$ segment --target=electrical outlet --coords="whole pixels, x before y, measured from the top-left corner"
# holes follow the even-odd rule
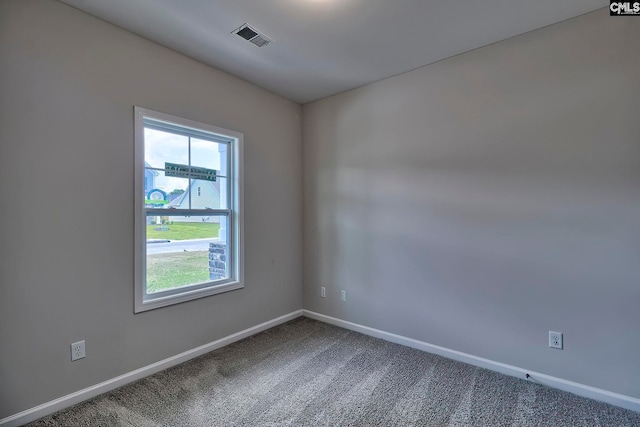
[[[76,342],[71,344],[71,360],[74,361],[81,359],[86,357],[85,348],[85,342],[83,339],[82,341]]]
[[[344,302],[348,301],[347,300],[347,294],[346,290],[342,290],[341,293],[341,300]]]
[[[322,298],[325,298],[326,296],[326,287],[322,287],[320,288],[321,292],[320,293]]]
[[[561,332],[549,331],[549,347],[552,348],[559,349],[563,349],[563,335]]]

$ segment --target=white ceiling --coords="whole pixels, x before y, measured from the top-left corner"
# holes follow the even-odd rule
[[[295,101],[305,103],[420,67],[427,64],[607,6],[606,0],[60,0],[68,4],[200,61],[233,74]],[[266,47],[259,48],[231,32],[245,22],[264,33],[274,41]]]

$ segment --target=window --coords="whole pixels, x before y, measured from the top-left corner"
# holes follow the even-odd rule
[[[243,288],[242,225],[242,134],[138,107],[135,110],[135,313],[236,289]]]

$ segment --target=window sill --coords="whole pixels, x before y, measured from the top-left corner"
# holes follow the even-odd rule
[[[237,281],[212,286],[163,297],[153,298],[146,300],[137,300],[134,313],[139,313],[155,309],[210,296],[243,288],[244,283]]]

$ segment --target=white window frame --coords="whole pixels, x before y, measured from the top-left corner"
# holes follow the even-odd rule
[[[244,269],[243,220],[243,134],[211,125],[182,118],[136,106],[134,112],[135,178],[134,182],[135,200],[134,240],[135,248],[135,270],[134,312],[138,313],[220,293],[243,288]],[[223,280],[218,280],[151,294],[146,293],[146,217],[149,210],[145,205],[144,188],[145,157],[144,146],[144,118],[146,118],[195,131],[207,132],[228,140],[228,192],[230,200],[229,209],[206,209],[208,215],[224,214],[228,219],[229,236],[228,241],[229,266],[230,278]],[[170,210],[164,209],[165,213],[179,214],[183,211]]]

